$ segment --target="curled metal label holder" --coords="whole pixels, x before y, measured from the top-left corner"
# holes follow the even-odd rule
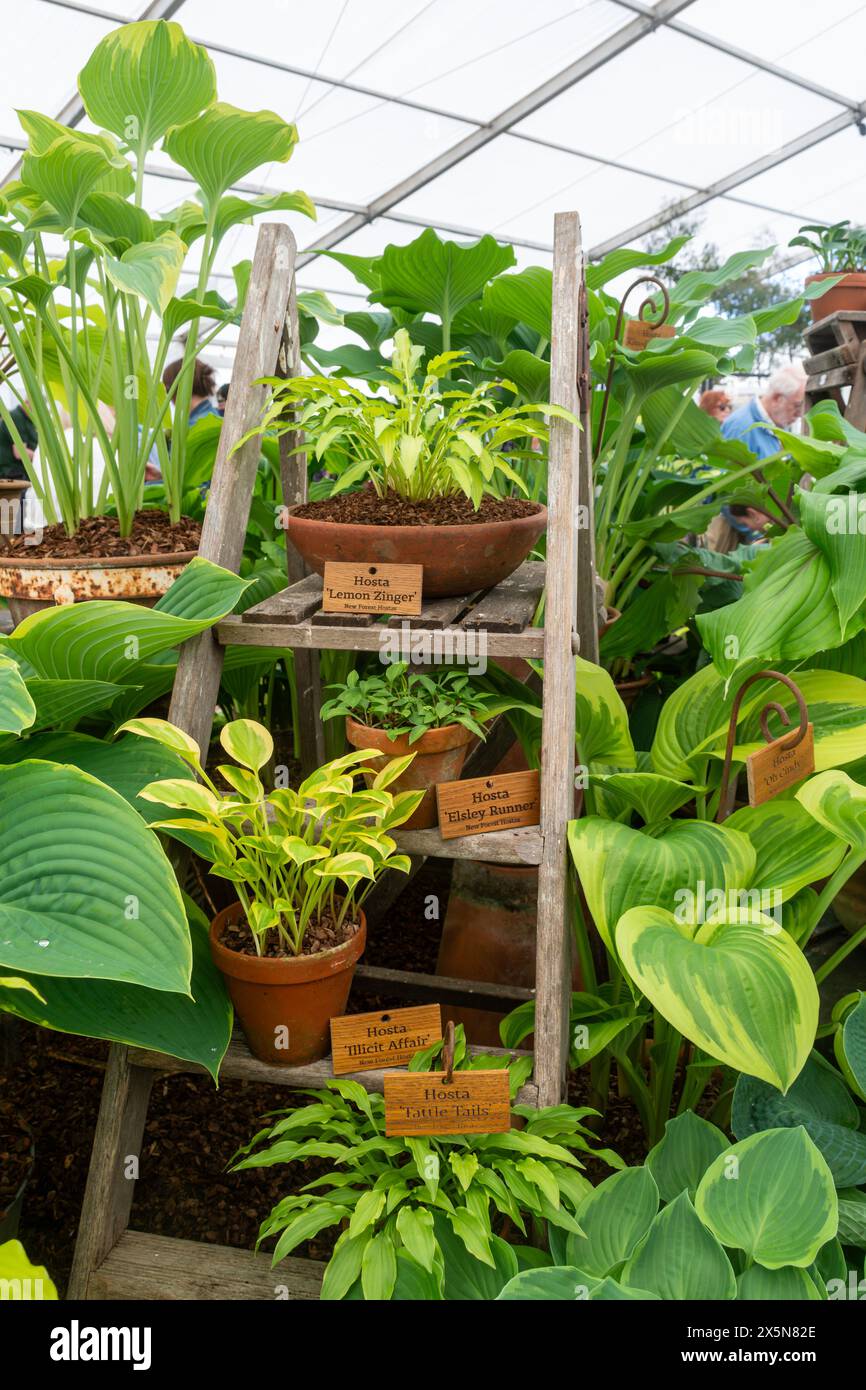
[[[762,680],[773,680],[782,683],[795,695],[799,714],[799,727],[779,746],[784,750],[789,750],[797,746],[807,734],[809,720],[805,698],[796,683],[787,674],[768,669],[755,673],[743,682],[736,694],[730,714],[720,790],[719,806],[716,821],[721,824],[732,812],[736,793],[737,776],[730,782],[730,773],[738,719],[743,697],[751,686]],[[765,742],[769,745],[777,740],[769,729],[768,718],[771,712],[777,713],[784,726],[790,726],[791,720],[789,714],[778,701],[769,701],[760,711],[760,723]]]

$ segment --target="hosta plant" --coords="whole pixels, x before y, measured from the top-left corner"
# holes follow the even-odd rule
[[[258,954],[262,955],[273,934],[284,954],[300,955],[308,928],[326,914],[338,928],[359,908],[379,877],[390,869],[409,872],[409,857],[398,854],[389,831],[401,825],[417,808],[421,793],[390,793],[387,789],[406,767],[413,756],[393,760],[375,778],[371,787],[355,788],[355,776],[376,751],[357,750],[319,768],[295,789],[284,787],[267,790],[259,774],[273,756],[273,741],[266,728],[246,718],[226,724],[220,732],[220,744],[234,761],[217,767],[214,774],[231,790],[222,789],[203,766],[199,746],[185,733],[162,719],[144,718],[130,720],[119,729],[156,741],[179,755],[193,775],[151,782],[138,795],[169,809],[173,814],[154,823],[192,847],[211,867],[211,872],[234,883]]]
[[[583,1121],[595,1112],[563,1105],[540,1110],[514,1104],[520,1126],[502,1134],[405,1138],[384,1136],[384,1099],[350,1080],[334,1080],[312,1095],[312,1103],[284,1112],[251,1140],[233,1166],[236,1170],[299,1163],[312,1156],[331,1159],[334,1170],[305,1184],[300,1191],[279,1201],[262,1225],[258,1243],[275,1238],[274,1265],[320,1231],[343,1226],[324,1276],[322,1298],[425,1299],[491,1298],[517,1270],[542,1258],[539,1252],[507,1244],[500,1233],[517,1232],[527,1241],[533,1223],[543,1221],[565,1233],[581,1234],[573,1213],[592,1189],[582,1172],[582,1154],[594,1154],[613,1167],[623,1166],[615,1153],[597,1148]],[[462,1027],[456,1030],[455,1067],[509,1067],[512,1098],[529,1074],[531,1060],[466,1055]],[[409,1069],[428,1070],[441,1052],[442,1043],[415,1055]]]
[[[413,672],[406,662],[394,662],[389,665],[384,676],[372,675],[360,676],[357,670],[351,671],[345,683],[329,687],[339,692],[322,706],[321,719],[326,720],[339,716],[348,716],[366,726],[386,730],[392,738],[407,736],[411,745],[430,730],[457,723],[481,739],[485,737],[484,723],[511,707],[511,702],[498,700],[492,694],[476,687],[466,672],[442,667],[431,673]]]
[[[805,224],[788,244],[792,247],[803,247],[811,251],[820,262],[821,271],[827,273],[863,270],[866,265],[866,228],[852,226],[851,221],[847,219],[831,225],[821,224]]]

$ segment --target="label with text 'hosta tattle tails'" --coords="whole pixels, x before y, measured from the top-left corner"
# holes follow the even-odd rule
[[[535,770],[438,784],[436,788],[440,834],[446,839],[492,831],[519,828],[537,825],[540,819],[540,774]]]
[[[329,562],[324,567],[322,609],[325,613],[376,614],[417,616],[421,614],[422,596],[423,566],[394,564]]]
[[[815,770],[813,725],[809,723],[803,739],[793,747],[786,748],[785,744],[790,742],[791,734],[785,734],[749,756],[746,761],[749,801],[750,806],[761,805],[782,791],[809,775]]]
[[[507,1132],[511,1126],[509,1077],[507,1067],[499,1070],[464,1070],[454,1073],[450,1082],[442,1072],[409,1072],[386,1074],[384,1079],[385,1125],[386,1136],[414,1137],[441,1134],[474,1133],[478,1134]]]
[[[334,1075],[406,1065],[416,1051],[427,1047],[442,1038],[441,1007],[437,1004],[334,1017],[330,1021]]]

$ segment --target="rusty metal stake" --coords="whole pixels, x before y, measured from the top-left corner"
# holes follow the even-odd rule
[[[593,456],[598,457],[600,453],[608,410],[611,387],[615,364],[614,350],[619,340],[627,300],[633,291],[641,284],[654,284],[663,296],[663,304],[660,317],[654,321],[652,326],[657,328],[666,323],[670,308],[670,300],[668,290],[661,280],[651,275],[644,275],[633,282],[624,293],[619,304],[601,410]],[[658,311],[655,296],[647,296],[640,304],[637,317],[644,322],[649,311]]]
[[[774,670],[761,670],[748,678],[738,690],[733,703],[729,722],[716,823],[722,823],[732,812],[736,794],[737,777],[729,784],[732,759],[739,713],[744,695],[751,686],[761,680],[775,680],[785,685],[796,697],[800,718],[799,728],[781,746],[785,751],[796,747],[806,735],[808,727],[808,712],[805,699],[800,689],[788,675]],[[775,741],[767,723],[770,712],[776,712],[785,726],[789,726],[791,721],[787,711],[778,702],[770,701],[762,709],[760,715],[761,730],[767,744]]]

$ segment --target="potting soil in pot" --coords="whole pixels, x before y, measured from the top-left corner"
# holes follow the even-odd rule
[[[121,538],[117,517],[84,517],[75,536],[69,537],[61,524],[45,527],[39,547],[33,548],[31,534],[8,537],[7,553],[20,551],[22,560],[69,559],[155,556],[167,554],[180,554],[198,549],[202,528],[198,521],[185,517],[173,524],[167,513],[155,510],[142,510],[135,515],[131,536]]]
[[[261,955],[268,958],[294,959],[272,930],[267,933],[261,953],[257,953],[249,927],[244,918],[225,924],[218,939],[225,948],[239,954],[251,956]],[[338,947],[356,935],[360,927],[359,922],[344,922],[338,927],[330,917],[326,916],[307,927],[300,956],[310,956]]]
[[[485,494],[477,511],[464,493],[409,502],[390,490],[383,498],[368,489],[353,493],[342,494],[298,507],[293,514],[304,519],[359,525],[402,526],[435,526],[480,524],[513,519],[533,515],[539,511],[539,505],[524,498],[498,499]]]

